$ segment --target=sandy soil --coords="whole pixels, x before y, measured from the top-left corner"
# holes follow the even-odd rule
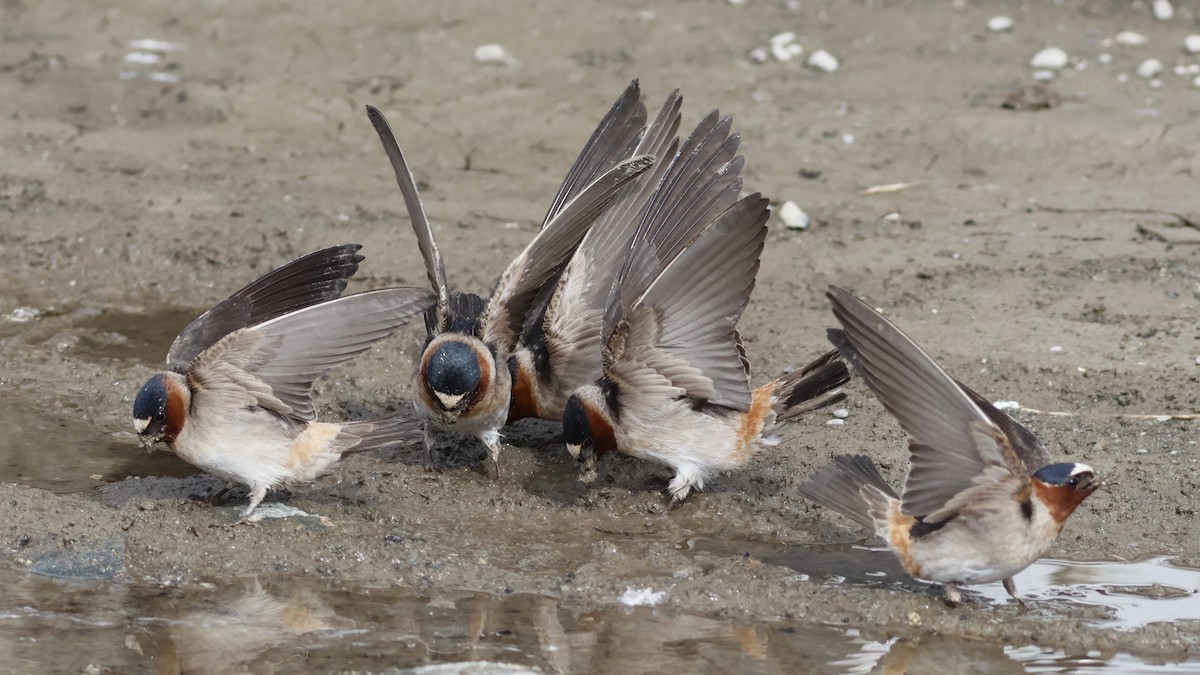
[[[349,460],[318,483],[268,497],[322,516],[231,529],[232,510],[201,507],[187,498],[223,487],[166,457],[146,458],[128,431],[131,399],[185,322],[250,279],[304,252],[335,243],[362,242],[367,259],[351,290],[425,282],[403,205],[362,106],[372,102],[388,113],[419,179],[455,286],[483,291],[532,235],[562,174],[611,100],[636,76],[652,106],[674,86],[685,94],[685,129],[713,106],[733,115],[743,138],[747,189],[801,204],[814,219],[807,232],[772,224],[757,288],[741,327],[760,382],[827,349],[824,287],[837,282],[880,305],[951,372],[988,396],[1070,416],[1018,413],[1057,456],[1096,465],[1110,481],[1073,516],[1052,555],[1081,560],[1130,560],[1164,553],[1198,565],[1196,422],[1132,417],[1197,411],[1200,212],[1195,205],[1200,91],[1173,73],[1194,18],[1160,22],[1127,3],[802,2],[795,12],[777,2],[559,3],[319,3],[8,0],[0,9],[0,311],[32,306],[44,313],[33,322],[0,321],[1,478],[84,492],[66,496],[19,485],[0,485],[5,520],[0,552],[20,567],[66,552],[95,561],[93,575],[183,583],[248,575],[327,575],[351,583],[546,593],[583,603],[609,603],[630,583],[665,589],[667,607],[768,621],[786,617],[875,627],[900,636],[932,633],[1079,649],[1179,655],[1200,645],[1198,624],[1154,625],[1130,632],[1081,628],[1095,611],[1044,601],[1022,615],[1014,607],[948,609],[925,586],[834,586],[796,581],[797,570],[692,542],[755,541],[784,549],[868,541],[846,521],[806,504],[791,488],[835,452],[867,452],[897,484],[905,473],[903,434],[859,382],[851,385],[847,425],[831,428],[824,413],[795,425],[784,444],[664,517],[655,514],[665,474],[648,464],[611,460],[594,486],[581,485],[548,425],[521,424],[506,438],[504,482],[488,480],[475,442],[446,445],[447,472],[427,475],[415,447]],[[415,327],[321,384],[325,415],[362,417],[406,405]],[[794,62],[753,64],[747,53],[784,30],[795,30],[807,52],[824,47],[842,59],[839,72],[822,76]],[[1029,57],[1056,44],[1087,65],[1060,73],[1045,97],[1030,89]],[[129,62],[130,41],[149,38],[181,44],[155,64]],[[474,47],[501,42],[519,62],[511,67],[475,64]],[[1132,73],[1149,56],[1167,64],[1159,89]],[[1125,28],[1150,37],[1144,48],[1104,43]],[[1017,21],[1011,35],[989,33],[985,20],[1001,12]],[[1003,108],[1013,98],[1048,100],[1048,110]],[[866,187],[912,182],[905,190],[864,195]]]

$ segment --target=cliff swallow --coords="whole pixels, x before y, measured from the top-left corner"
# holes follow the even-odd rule
[[[673,507],[694,488],[701,490],[711,473],[743,466],[759,447],[779,443],[773,432],[800,413],[841,399],[832,391],[848,380],[848,370],[833,351],[806,367],[751,391],[749,365],[735,326],[753,288],[766,233],[767,200],[756,194],[743,198],[720,215],[673,260],[660,261],[651,245],[634,248],[614,286],[604,321],[603,377],[577,390],[567,402],[562,421],[569,452],[581,461],[587,448],[598,455],[611,450],[665,464],[676,471],[668,489]]]
[[[556,278],[594,222],[628,182],[652,166],[656,158],[632,155],[644,123],[644,109],[628,89],[602,122],[567,175],[537,235],[503,273],[487,301],[475,294],[449,291],[444,265],[410,170],[386,120],[378,110],[368,105],[368,114],[386,150],[405,201],[438,303],[426,315],[427,341],[415,375],[416,407],[425,422],[425,439],[431,467],[434,428],[477,436],[487,447],[495,475],[499,478],[500,428],[507,422],[512,378],[506,364],[529,313],[547,284]]]
[[[378,448],[414,438],[417,424],[404,417],[342,423],[317,423],[311,395],[313,383],[323,373],[363,352],[429,306],[433,299],[428,290],[412,288],[385,289],[321,301],[330,295],[337,296],[353,271],[344,253],[357,247],[343,247],[343,252],[333,256],[334,249],[318,252],[268,273],[192,322],[174,342],[167,356],[167,370],[153,375],[137,394],[133,407],[134,426],[146,448],[163,441],[177,456],[206,471],[250,488],[250,503],[240,516],[244,523],[271,487],[314,479],[343,454]]]
[[[547,301],[535,304],[508,365],[513,384],[509,423],[528,416],[561,421],[567,399],[576,389],[602,377],[601,335],[606,305],[612,286],[631,248],[649,245],[660,259],[672,259],[710,223],[737,200],[742,186],[741,171],[745,160],[736,154],[741,137],[731,133],[732,120],[713,110],[681,145],[675,135],[680,119],[681,96],[673,91],[649,126],[635,152],[664,158],[635,181],[595,223],[564,270]]]
[[[1012,577],[1046,553],[1077,506],[1101,485],[1092,467],[1079,463],[1054,463],[1034,434],[976,393],[951,377],[902,331],[862,301],[840,288],[831,287],[827,294],[843,330],[829,329],[829,338],[909,436],[910,470],[902,498],[885,482],[870,459],[864,456],[840,456],[798,488],[802,495],[857,522],[881,536],[912,577],[944,584],[947,600],[954,604],[962,599],[957,585],[1000,581],[1019,604]]]

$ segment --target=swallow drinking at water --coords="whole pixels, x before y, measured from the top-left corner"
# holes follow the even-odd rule
[[[567,401],[562,425],[569,452],[580,461],[612,450],[665,464],[676,472],[668,487],[673,507],[694,489],[702,489],[712,473],[742,467],[760,447],[779,443],[773,432],[802,413],[841,399],[834,390],[849,379],[847,368],[833,351],[808,366],[751,391],[749,366],[736,326],[753,288],[766,233],[768,201],[755,193],[741,199],[716,216],[690,244],[671,260],[661,260],[651,244],[635,243],[610,295],[603,328],[603,374],[599,379],[578,389]]]
[[[537,235],[501,276],[487,301],[478,295],[449,290],[445,268],[410,169],[384,116],[370,105],[367,111],[389,158],[408,211],[437,301],[426,315],[427,341],[415,375],[416,407],[425,422],[425,437],[429,464],[433,465],[434,428],[477,436],[487,447],[495,475],[499,479],[500,430],[508,418],[512,381],[507,363],[530,312],[544,293],[544,287],[556,279],[596,219],[630,181],[654,165],[655,157],[634,154],[644,127],[645,111],[628,88],[599,125],[565,179]]]
[[[353,358],[430,306],[433,296],[424,289],[395,287],[338,298],[357,266],[356,244],[317,251],[266,274],[190,323],[173,343],[167,355],[167,370],[151,376],[136,396],[133,408],[134,425],[143,444],[148,448],[161,441],[184,460],[208,472],[250,488],[250,503],[240,516],[244,523],[270,489],[282,484],[314,480],[345,453],[374,449],[417,438],[417,424],[406,416],[344,423],[317,422],[311,395],[313,382],[328,370]]]
[[[1055,463],[1034,434],[976,393],[950,376],[901,330],[861,300],[833,286],[827,293],[842,329],[828,330],[830,339],[909,436],[910,470],[902,497],[886,483],[870,459],[864,456],[839,456],[799,487],[800,494],[857,522],[882,538],[912,577],[944,584],[947,601],[960,602],[959,585],[998,582],[1021,604],[1011,578],[1047,552],[1078,505],[1101,485],[1094,470],[1083,463]]]

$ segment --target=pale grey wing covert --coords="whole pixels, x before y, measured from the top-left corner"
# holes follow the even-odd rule
[[[842,330],[830,329],[828,337],[869,386],[884,407],[894,416],[910,438],[909,444],[911,467],[902,499],[902,512],[915,516],[927,516],[938,511],[960,493],[976,484],[977,478],[997,467],[1008,468],[1001,440],[1004,435],[947,373],[897,327],[865,303],[842,289],[831,286],[827,294]]]
[[[197,356],[227,335],[237,330],[258,324],[299,309],[337,298],[344,290],[349,280],[356,272],[363,257],[357,253],[361,245],[349,244],[319,250],[296,259],[259,277],[191,322],[172,343],[167,356],[167,368],[183,374]]]
[[[367,292],[341,298],[303,309],[227,336],[198,357],[187,376],[198,397],[208,393],[250,401],[293,422],[306,422],[316,419],[311,397],[313,382],[327,371],[352,359],[430,306],[434,299],[428,290],[415,288],[395,288]]]
[[[444,262],[434,237],[414,178],[401,149],[384,115],[376,107],[367,105],[368,118],[375,128],[391,164],[399,187],[402,194],[426,269],[430,285],[436,295],[435,316],[432,332],[441,332],[447,330],[450,319],[450,294]]]

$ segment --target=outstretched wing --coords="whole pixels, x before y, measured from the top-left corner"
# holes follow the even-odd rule
[[[313,382],[327,371],[363,352],[429,306],[433,299],[428,290],[415,288],[393,288],[352,295],[302,309],[261,324],[231,333],[198,356],[187,376],[197,396],[213,394],[224,400],[242,400],[247,404],[258,405],[292,421],[305,422],[315,418],[311,395]]]
[[[428,280],[436,296],[434,332],[445,331],[449,322],[450,295],[445,267],[422,203],[414,178],[397,141],[384,115],[375,107],[367,105],[368,118],[375,128],[391,164],[408,212],[426,268]]]
[[[605,374],[617,381],[649,385],[651,390],[664,391],[664,382],[691,398],[738,410],[748,410],[751,402],[750,387],[735,326],[752,292],[767,229],[768,201],[756,193],[741,200],[715,220],[656,276],[626,311],[608,315],[606,321],[615,321],[606,343]],[[655,256],[634,251],[639,269],[655,265]],[[622,287],[617,293],[628,296],[631,289]]]
[[[564,179],[543,220],[543,227],[550,223],[568,202],[593,181],[618,163],[634,155],[645,154],[662,159],[661,155],[645,151],[634,152],[646,122],[646,110],[640,99],[639,81],[634,79],[627,87],[599,123]]]
[[[167,368],[182,374],[199,354],[232,332],[267,321],[290,312],[339,297],[364,257],[356,252],[362,247],[357,244],[347,244],[316,251],[292,261],[258,278],[191,322],[172,343],[167,356]]]
[[[843,330],[829,329],[829,338],[908,434],[911,467],[902,500],[902,512],[935,522],[954,514],[943,511],[961,492],[981,485],[1015,478],[1028,482],[1028,475],[1007,434],[982,407],[994,408],[988,402],[973,398],[909,337],[863,301],[835,286],[826,293]]]
[[[483,320],[483,338],[486,343],[502,347],[504,352],[511,352],[527,315],[543,285],[556,276],[576,249],[595,219],[621,191],[622,187],[654,164],[654,157],[638,156],[621,162],[590,184],[564,206],[552,220],[535,237],[526,248],[508,267],[502,275],[488,303]]]

